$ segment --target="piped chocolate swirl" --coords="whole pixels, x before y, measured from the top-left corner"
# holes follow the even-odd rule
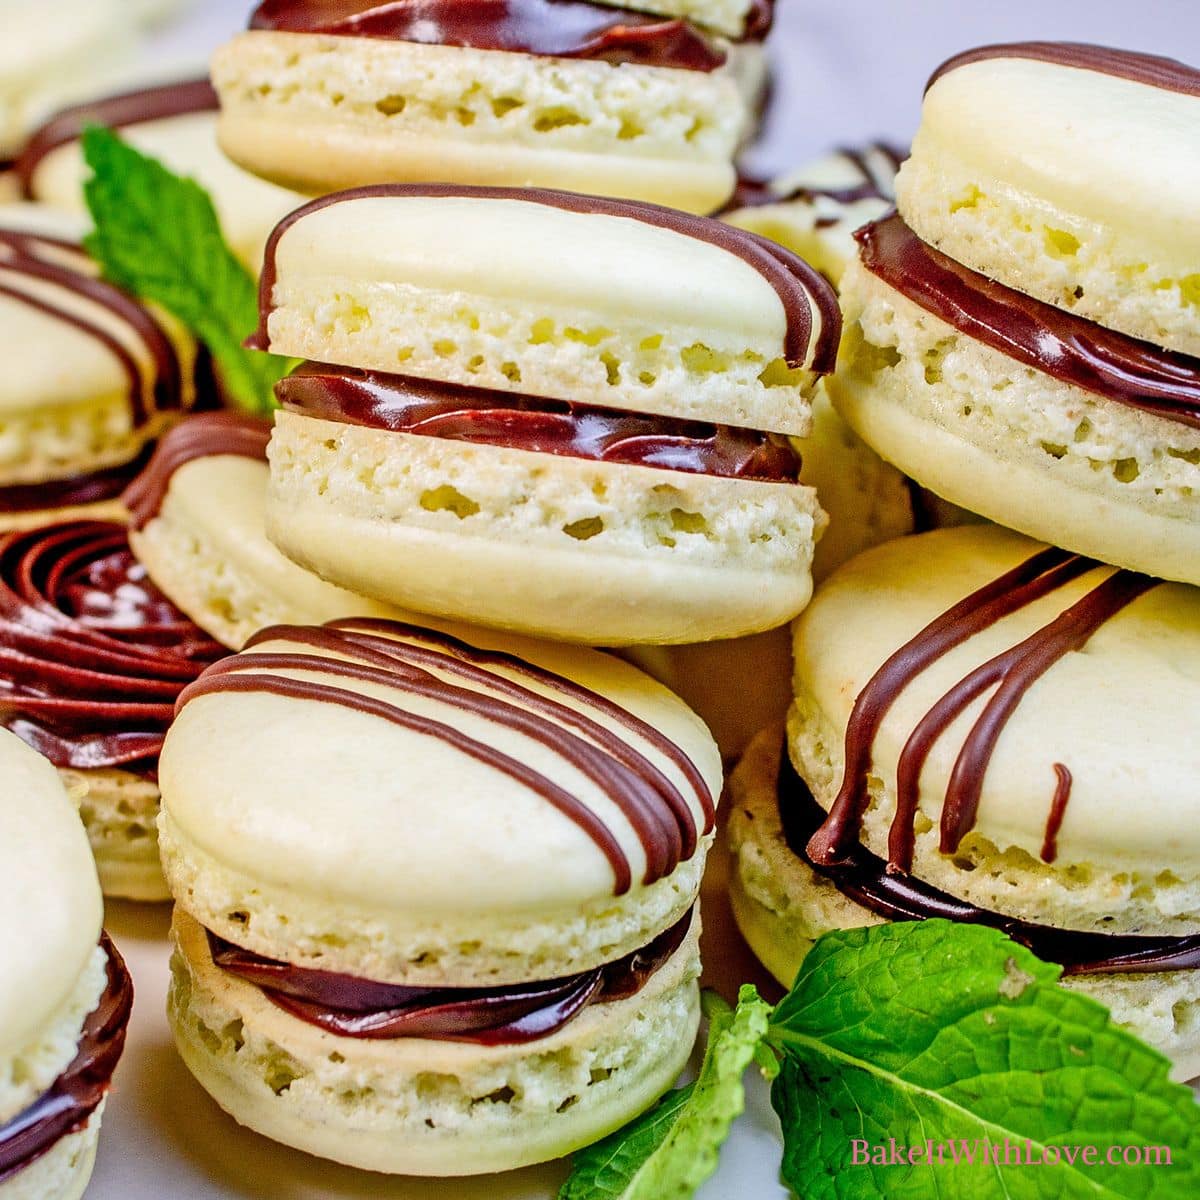
[[[721,67],[727,59],[722,45],[685,20],[608,7],[580,0],[314,0],[266,0],[251,14],[251,30],[370,38],[562,58],[572,58],[709,72]]]
[[[205,694],[237,692],[265,693],[351,709],[440,741],[510,777],[576,824],[606,857],[613,871],[615,895],[627,893],[633,884],[631,864],[614,829],[573,791],[506,751],[485,735],[489,726],[535,740],[603,791],[628,823],[646,855],[643,885],[654,884],[696,853],[701,833],[713,829],[716,803],[697,767],[674,743],[629,711],[579,684],[509,654],[480,649],[452,636],[393,621],[352,619],[317,627],[282,626],[264,630],[251,639],[243,652],[214,665],[180,694],[177,710]],[[485,731],[472,735],[451,719],[438,719],[418,710],[429,699],[485,723]],[[656,765],[645,748],[666,759],[685,781],[682,789]],[[307,648],[256,652],[255,647],[274,641]],[[703,825],[699,828],[692,808],[701,812]]]
[[[141,529],[159,513],[174,474],[190,461],[200,458],[229,455],[264,461],[272,427],[269,420],[231,411],[190,415],[176,425],[162,437],[144,469],[121,495],[134,529]]]
[[[1014,360],[1061,381],[1139,411],[1200,429],[1200,359],[1172,352],[1112,330],[1007,287],[965,267],[920,240],[895,213],[856,232],[864,267],[929,313]]]
[[[75,1058],[51,1088],[20,1114],[0,1126],[0,1184],[20,1172],[63,1139],[83,1128],[105,1098],[122,1052],[133,1001],[133,984],[123,960],[105,933],[100,943],[108,955],[106,987],[96,1007],[85,1019]]]
[[[1174,59],[1084,43],[1032,41],[991,45],[972,49],[951,58],[938,67],[926,85],[926,91],[945,75],[961,67],[992,59],[1030,59],[1070,68],[1095,72],[1186,95],[1200,97],[1200,70]]]
[[[198,628],[153,585],[131,553],[124,527],[110,522],[69,521],[0,537],[0,723],[59,766],[80,769],[119,767],[151,778],[179,691],[227,651]]]
[[[557,1033],[589,1005],[623,1000],[636,994],[682,945],[694,918],[690,910],[682,919],[643,948],[620,959],[574,976],[489,989],[403,986],[376,982],[265,958],[207,932],[208,944],[214,965],[260,988],[274,1004],[301,1020],[339,1036],[363,1039],[427,1038],[490,1045],[522,1044]]]
[[[788,367],[799,368],[809,364],[813,373],[826,374],[834,369],[841,332],[841,313],[837,297],[827,280],[796,255],[769,240],[719,221],[644,202],[579,195],[574,193],[535,188],[473,187],[460,185],[419,183],[375,185],[336,193],[315,200],[287,215],[276,227],[266,245],[260,284],[260,324],[246,345],[262,350],[270,349],[269,325],[277,276],[276,256],[280,241],[292,226],[307,216],[326,207],[365,198],[419,198],[464,197],[485,200],[507,200],[538,204],[566,211],[638,221],[713,245],[738,257],[758,272],[777,294],[785,313],[784,357]]]
[[[625,411],[371,371],[308,362],[275,386],[276,397],[285,409],[311,417],[390,431],[608,462],[767,482],[797,482],[801,459],[785,438],[746,429]]]
[[[64,109],[32,134],[13,166],[27,198],[31,198],[34,175],[42,162],[57,149],[80,138],[85,128],[92,124],[118,129],[194,113],[219,110],[219,102],[211,83],[205,78],[187,80],[120,94]]]
[[[78,330],[104,347],[120,365],[126,377],[133,426],[142,427],[156,412],[181,408],[184,396],[182,368],[174,344],[148,310],[137,300],[97,277],[94,264],[79,245],[24,230],[0,228],[0,294]],[[127,332],[126,339],[115,335],[110,325],[115,318]],[[145,361],[141,361],[129,348],[131,341],[143,346]]]

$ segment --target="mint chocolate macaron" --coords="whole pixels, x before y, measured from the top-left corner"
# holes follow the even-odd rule
[[[699,1018],[697,897],[722,779],[719,753],[700,719],[662,686],[609,654],[478,631],[352,619],[266,630],[184,692],[161,758],[163,863],[176,903],[169,1015],[180,1052],[203,1086],[238,1121],[285,1144],[351,1165],[399,1174],[456,1175],[504,1170],[564,1155],[614,1130],[648,1107],[670,1086],[688,1058]]]

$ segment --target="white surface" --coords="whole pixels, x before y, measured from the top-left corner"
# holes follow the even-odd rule
[[[785,169],[837,143],[855,143],[880,135],[907,142],[915,126],[924,82],[936,64],[956,51],[981,42],[1041,38],[1088,40],[1169,54],[1197,45],[1200,11],[1192,0],[1148,0],[1134,7],[1125,0],[1010,0],[1003,5],[944,0],[910,0],[903,5],[877,0],[782,0],[773,53],[780,77],[768,138],[753,160],[759,168]],[[476,1181],[389,1180],[340,1168],[285,1150],[239,1128],[216,1109],[176,1058],[163,1015],[166,976],[166,908],[110,906],[109,928],[130,962],[138,988],[130,1041],[107,1112],[96,1171],[87,1200],[533,1200],[552,1198],[563,1168],[551,1167]],[[700,1200],[781,1200],[786,1194],[776,1181],[780,1148],[764,1085],[754,1081],[749,1110],[725,1148],[719,1172],[701,1194]],[[182,57],[211,46],[245,22],[246,0],[205,0],[186,23],[159,36],[160,53]]]

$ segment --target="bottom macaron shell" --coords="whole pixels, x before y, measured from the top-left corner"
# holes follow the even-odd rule
[[[939,496],[1005,526],[1102,561],[1166,579],[1200,584],[1200,511],[1195,500],[1197,431],[1181,423],[1142,413],[1031,370],[955,330],[856,265],[848,270],[843,294],[847,299],[847,329],[838,373],[827,385],[841,416],[882,456]]]
[[[779,817],[775,786],[782,730],[766,730],[755,739],[729,781],[733,802],[727,836],[734,863],[730,883],[731,904],[738,928],[758,959],[784,986],[790,986],[813,941],[829,931],[882,924],[881,917],[842,894],[832,881],[816,873],[789,849]],[[1065,978],[1063,983],[1104,1004],[1118,1023],[1172,1058],[1174,1078],[1187,1081],[1200,1073],[1200,969],[1155,974],[1083,975]]]
[[[65,1137],[19,1172],[0,1184],[0,1200],[80,1200],[88,1187],[94,1167],[104,1108],[103,1101],[83,1127]]]
[[[442,1176],[503,1171],[562,1156],[609,1133],[641,1112],[670,1087],[687,1062],[699,1020],[698,920],[682,946],[633,998],[589,1007],[558,1033],[528,1044],[495,1047],[424,1039],[367,1040],[333,1036],[282,1011],[255,987],[213,966],[203,928],[177,909],[168,1014],[180,1052],[191,1071],[222,1108],[241,1123],[277,1141],[352,1166],[391,1173]]]
[[[291,558],[336,584],[407,608],[585,644],[677,643],[731,637],[778,626],[798,613],[811,597],[810,560],[825,520],[810,488],[631,466],[373,430],[280,412],[270,450],[272,472],[267,514],[268,535]]]
[[[102,889],[106,896],[149,902],[168,900],[170,896],[160,863],[156,827],[160,796],[157,782],[116,768],[88,770],[62,768],[59,773],[70,795],[79,799],[80,811],[95,858]]]

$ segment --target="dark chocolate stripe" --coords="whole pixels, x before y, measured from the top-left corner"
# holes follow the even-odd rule
[[[1164,350],[1018,292],[965,267],[920,240],[895,213],[856,232],[864,267],[910,300],[963,333],[1044,374],[1139,411],[1200,429],[1200,359]]]
[[[0,292],[91,336],[113,354],[126,374],[130,407],[134,426],[144,424],[150,414],[146,393],[153,397],[153,407],[159,411],[181,408],[183,397],[182,371],[175,345],[147,309],[132,297],[88,272],[89,260],[79,246],[34,233],[0,228],[0,278],[7,274],[43,282],[89,302],[121,321],[145,348],[153,364],[149,379],[127,348],[103,326],[42,296],[35,296],[10,284],[0,284]],[[72,255],[79,265],[74,268],[62,260]]]
[[[243,414],[227,411],[191,415],[177,424],[163,436],[145,468],[125,490],[122,499],[129,512],[133,529],[141,529],[159,513],[174,474],[185,464],[198,458],[231,455],[265,461],[272,421]]]
[[[779,297],[786,316],[784,357],[790,367],[802,367],[811,355],[813,372],[824,375],[834,368],[841,331],[841,313],[835,292],[823,276],[797,256],[769,240],[714,220],[643,202],[578,195],[574,193],[535,188],[472,187],[449,184],[378,184],[323,196],[288,214],[275,228],[266,245],[260,285],[260,324],[246,344],[261,350],[269,349],[268,321],[273,308],[273,294],[277,278],[276,252],[282,236],[302,218],[332,205],[364,198],[473,198],[483,200],[511,200],[543,205],[569,212],[623,218],[641,222],[705,242],[737,256],[761,274]],[[814,311],[819,315],[820,326],[813,345]]]
[[[78,476],[34,483],[5,485],[0,486],[0,513],[28,513],[96,504],[117,499],[149,461],[151,449],[148,445],[139,456],[131,462]]]
[[[1200,96],[1200,70],[1174,59],[1084,43],[1032,41],[991,45],[972,49],[951,58],[938,67],[926,85],[926,92],[942,77],[955,69],[985,60],[1013,58],[1034,60],[1109,75],[1156,88],[1192,96]]]
[[[252,14],[249,27],[253,30],[370,38],[575,59],[710,72],[724,65],[727,56],[721,45],[687,21],[573,0],[314,0],[264,0]]]
[[[741,208],[765,206],[800,201],[814,202],[822,197],[846,206],[869,198],[889,202],[895,199],[895,177],[907,152],[881,141],[869,143],[861,147],[839,147],[832,155],[845,161],[858,176],[857,181],[840,186],[807,184],[801,183],[787,191],[777,191],[768,181],[740,172],[733,196],[720,212],[725,213]],[[875,155],[883,159],[886,165],[881,171],[874,160]]]
[[[211,83],[205,78],[187,80],[112,96],[64,109],[33,133],[13,166],[27,198],[33,199],[33,178],[41,162],[56,149],[78,139],[89,124],[119,129],[172,117],[219,109],[219,101]]]
[[[682,945],[694,918],[690,912],[645,947],[615,961],[577,975],[498,988],[435,988],[386,984],[268,959],[239,947],[206,930],[214,965],[262,989],[272,1002],[298,1018],[339,1036],[367,1039],[415,1037],[489,1045],[520,1044],[548,1036],[563,1028],[589,1004],[617,1001],[636,994]]]
[[[915,920],[934,918],[984,925],[1000,930],[1044,960],[1062,965],[1066,975],[1170,972],[1200,968],[1200,935],[1176,936],[1151,936],[1067,930],[1030,922],[976,906],[952,896],[908,874],[899,873],[857,841],[847,845],[837,863],[820,863],[809,856],[808,846],[827,816],[784,752],[777,785],[779,814],[787,843],[793,853],[816,872],[832,881],[844,895],[887,920]]]
[[[941,852],[952,855],[974,824],[988,766],[1002,731],[1031,687],[1064,655],[1082,648],[1105,622],[1155,585],[1157,580],[1128,571],[1115,571],[1034,634],[968,673],[930,708],[906,740],[897,765],[896,808],[889,835],[889,868],[903,873],[911,868],[921,774],[930,751],[950,726],[977,699],[996,688],[967,734],[951,772],[941,814]],[[858,843],[866,807],[874,744],[886,715],[903,690],[945,654],[1007,617],[1102,565],[1053,548],[1040,552],[953,606],[890,656],[859,693],[846,726],[843,781],[828,816],[807,847],[813,861],[828,867],[837,863]],[[1055,819],[1061,822],[1064,799],[1055,805]],[[1046,845],[1055,842],[1048,830]]]
[[[290,411],[321,419],[398,432],[605,462],[775,483],[797,483],[801,460],[786,439],[753,430],[589,405],[352,368],[307,363],[275,385],[276,399]]]
[[[85,1018],[75,1058],[50,1089],[32,1105],[0,1127],[0,1185],[23,1170],[65,1138],[83,1128],[106,1095],[122,1052],[133,1001],[133,984],[123,960],[106,933],[100,941],[108,957],[106,987],[95,1009]]]
[[[204,666],[227,652],[190,621],[155,588],[130,552],[124,527],[108,522],[70,521],[0,536],[0,723],[59,766],[83,769],[120,767],[153,776],[175,699],[185,684],[198,677]]]
[[[1070,797],[1073,781],[1071,771],[1063,763],[1053,763],[1056,783],[1049,815],[1046,823],[1040,856],[1045,863],[1053,863],[1057,857],[1057,839]]]

